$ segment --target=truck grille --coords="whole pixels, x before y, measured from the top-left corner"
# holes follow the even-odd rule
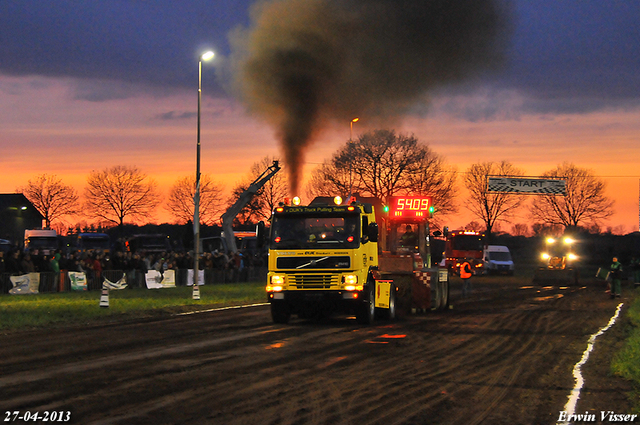
[[[333,286],[337,286],[339,282],[339,276],[335,275],[325,275],[321,274],[305,275],[301,275],[290,275],[290,284],[296,287],[296,289],[329,289]]]

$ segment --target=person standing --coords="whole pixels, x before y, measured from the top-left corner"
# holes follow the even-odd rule
[[[472,275],[471,267],[469,262],[466,258],[460,266],[460,276],[463,280],[462,293],[463,298],[465,298],[471,294],[471,284],[470,279]]]
[[[613,261],[610,270],[610,276],[612,280],[611,283],[611,288],[610,292],[612,297],[610,298],[621,297],[621,284],[622,264],[619,262],[617,257],[613,257]]]

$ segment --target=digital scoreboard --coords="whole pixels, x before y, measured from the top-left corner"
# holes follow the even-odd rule
[[[434,209],[431,197],[417,196],[393,196],[388,198],[387,203],[388,211],[390,219],[398,218],[409,219],[425,219],[430,217],[433,215]]]

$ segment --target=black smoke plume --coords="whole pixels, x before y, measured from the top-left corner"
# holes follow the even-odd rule
[[[507,14],[504,3],[494,0],[269,0],[254,5],[251,28],[236,33],[234,58],[237,66],[235,76],[240,93],[250,110],[260,115],[275,127],[284,150],[292,194],[298,194],[305,149],[330,121],[344,122],[346,126],[352,118],[359,117],[372,121],[399,117],[432,89],[468,78],[501,65]]]

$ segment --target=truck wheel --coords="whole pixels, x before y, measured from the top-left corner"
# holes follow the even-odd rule
[[[442,310],[446,310],[445,311],[449,309],[450,301],[450,296],[449,298],[450,292],[450,287],[448,279],[447,282],[443,283],[443,300],[441,306],[442,306]]]
[[[284,302],[272,301],[271,304],[271,311],[272,319],[274,323],[279,323],[284,324],[288,323],[291,314],[288,307]]]
[[[389,307],[387,311],[385,311],[385,318],[388,320],[395,320],[396,318],[396,292],[395,287],[393,284],[392,287],[390,291],[389,303]]]
[[[358,306],[358,310],[356,313],[356,319],[358,323],[363,324],[370,324],[374,321],[375,313],[375,295],[374,284],[371,282],[369,282],[368,287],[368,298],[366,303],[363,303]]]
[[[442,291],[441,284],[439,280],[434,283],[432,283],[431,288],[432,288],[431,295],[431,301],[432,299],[431,308],[434,310],[439,310],[441,305],[442,297],[441,293]]]

